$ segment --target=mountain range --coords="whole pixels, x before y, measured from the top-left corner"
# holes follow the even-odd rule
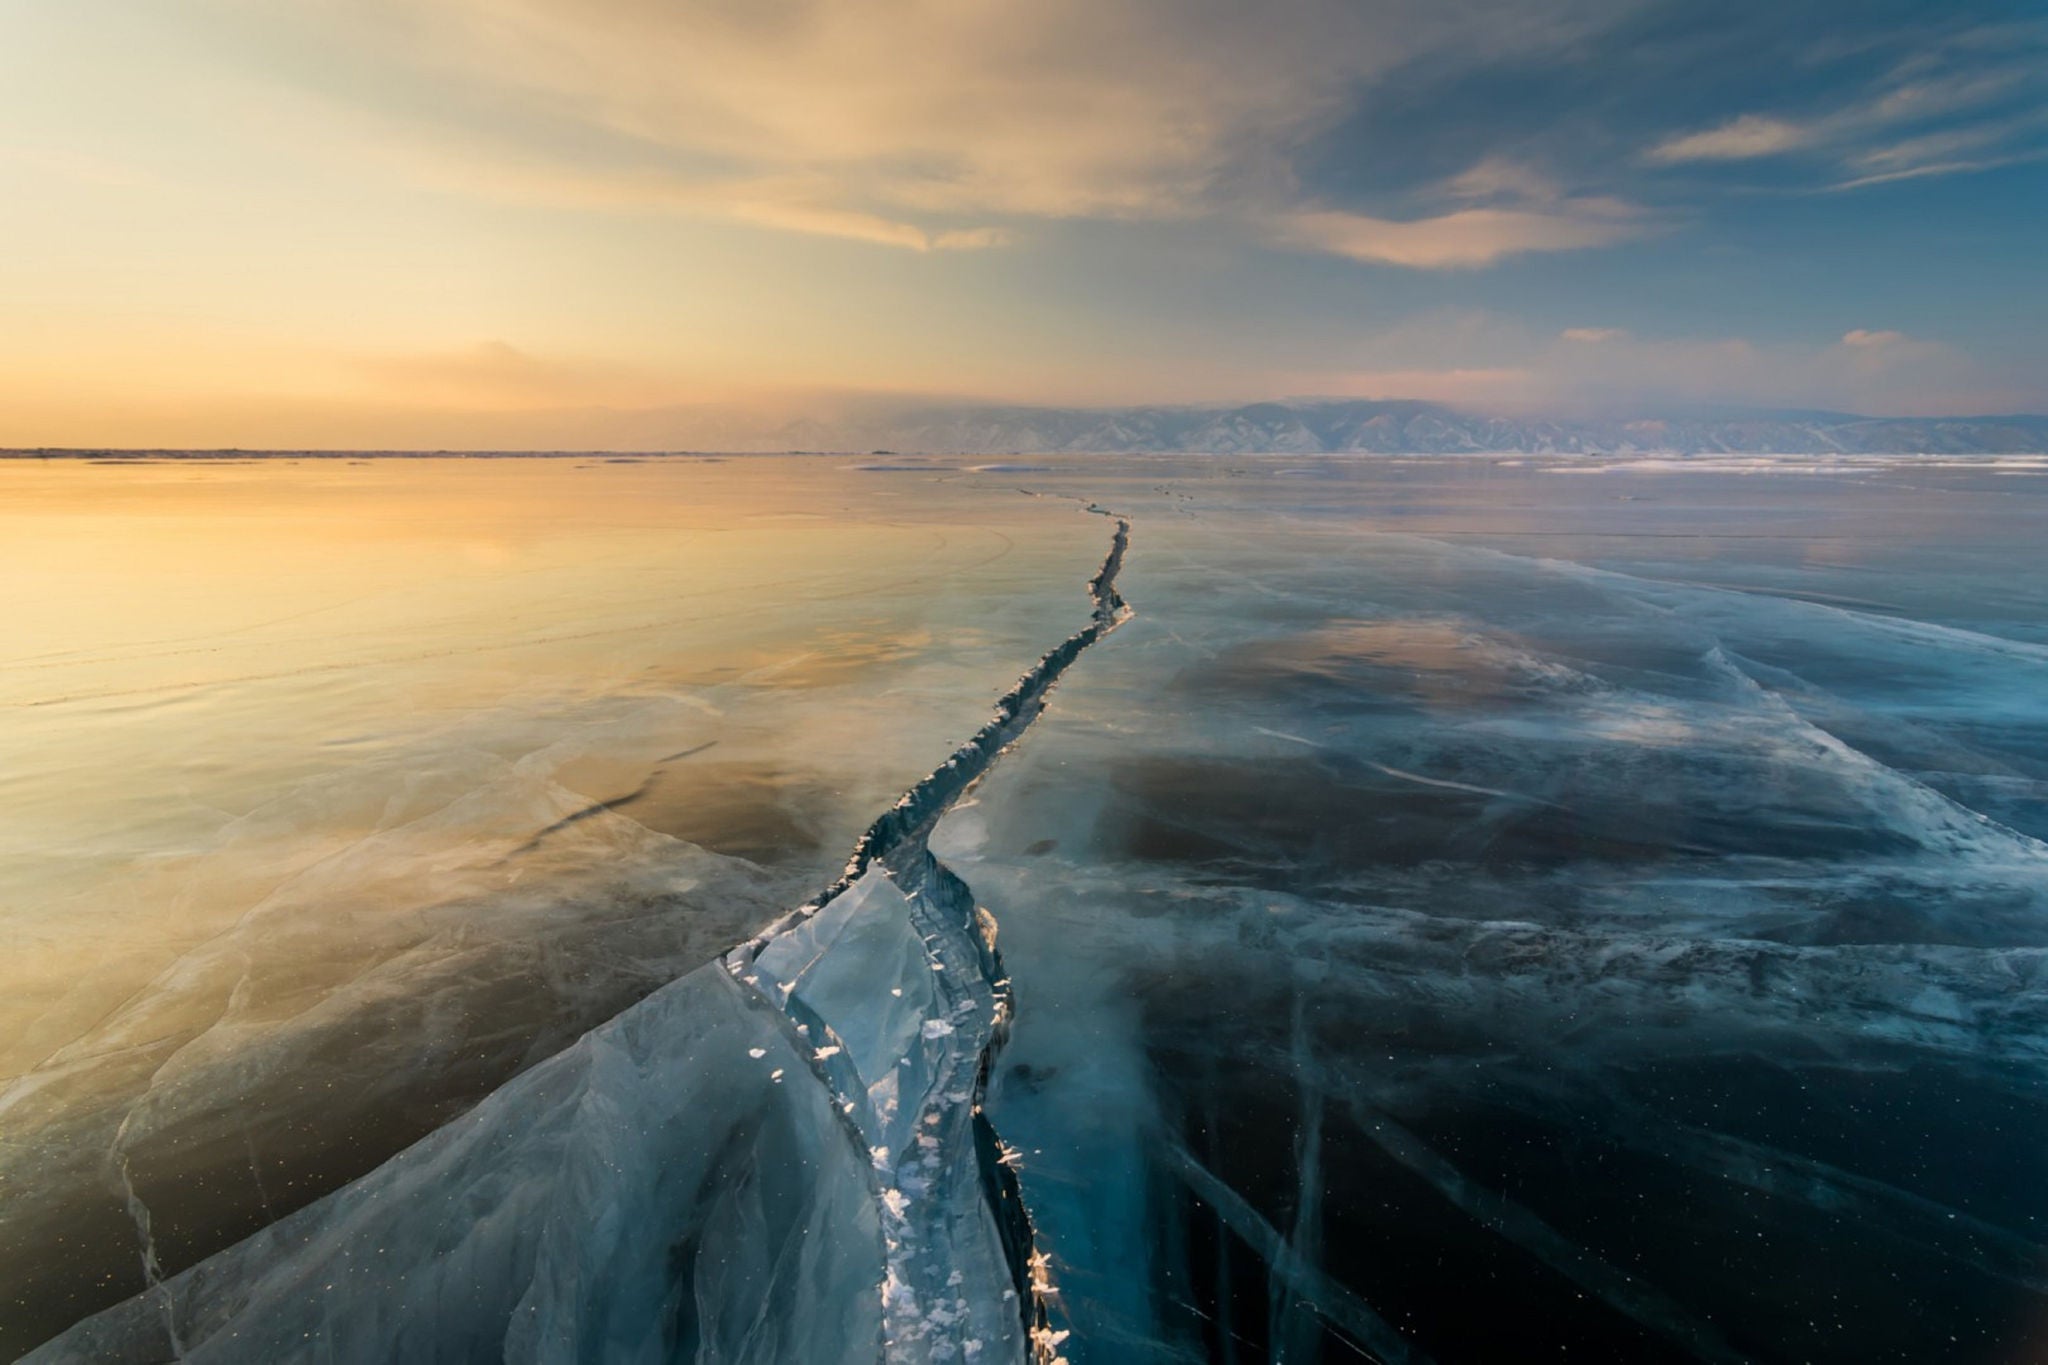
[[[2048,453],[2048,415],[1882,418],[1804,410],[1695,409],[1613,419],[1504,418],[1422,401],[1304,400],[1225,407],[1140,406],[1107,408],[954,405],[909,409],[854,422],[797,422],[779,431],[780,443],[792,449],[881,448],[889,451],[961,453],[1130,452],[1457,454],[1478,452],[1544,454],[1991,454]]]

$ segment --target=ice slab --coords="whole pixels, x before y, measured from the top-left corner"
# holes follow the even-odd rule
[[[30,1353],[29,1362],[468,1360],[522,1362],[715,1360],[720,1362],[873,1361],[879,1348],[883,1246],[871,1175],[822,1086],[806,1083],[812,1062],[778,1015],[714,964],[666,987],[494,1093],[472,1111],[347,1187]]]

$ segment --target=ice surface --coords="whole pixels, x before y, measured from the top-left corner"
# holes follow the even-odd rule
[[[986,718],[990,699],[1077,623],[1076,581],[1102,556],[1103,524],[1062,503],[952,496],[816,459],[616,464],[426,460],[120,468],[13,462],[0,471],[0,570],[19,591],[0,676],[0,1165],[0,1359],[143,1287],[136,1214],[146,1210],[164,1270],[175,1272],[364,1172],[650,991],[703,964],[833,878],[862,829]]]
[[[357,1181],[178,1274],[167,1275],[150,1205],[135,1191],[128,1145],[140,1104],[121,1118],[109,1160],[136,1228],[148,1288],[33,1351],[31,1360],[379,1361],[393,1359],[833,1361],[1057,1360],[1015,1183],[981,1110],[988,1065],[1011,1008],[989,917],[925,846],[931,826],[1041,713],[1052,684],[1126,615],[1113,587],[1129,528],[1119,522],[1089,592],[1093,612],[997,701],[994,716],[870,825],[838,882],[730,953],[633,1006]],[[547,821],[525,847],[613,812],[587,807]]]
[[[756,1362],[874,1360],[879,1338],[882,1243],[870,1176],[822,1086],[775,1083],[775,1072],[808,1076],[810,1060],[777,1015],[712,964],[661,990],[495,1092],[480,1105],[361,1179],[28,1355],[30,1362],[200,1361],[581,1360]]]
[[[910,896],[877,864],[818,911],[757,949],[740,949],[727,962],[734,975],[780,1005],[801,1037],[815,1046],[812,1058],[873,1164],[888,1264],[883,1299],[888,1360],[959,1360],[986,1351],[988,1360],[1022,1359],[1032,1303],[996,1210],[1004,1196],[988,1168],[978,1125],[983,1067],[1009,1011],[997,971],[990,926],[977,914],[970,893],[935,865],[919,866]]]
[[[993,641],[915,701],[980,692],[897,804],[869,803],[846,871],[739,854],[665,828],[631,782],[610,802],[565,759],[450,783],[484,803],[446,826],[407,820],[247,926],[253,946],[338,942],[288,929],[386,869],[427,881],[422,907],[486,906],[526,937],[639,898],[673,932],[658,878],[687,879],[692,923],[745,925],[626,958],[637,972],[687,972],[561,1050],[531,1043],[491,1098],[346,1187],[181,1272],[58,1338],[38,1359],[296,1359],[1275,1360],[1986,1361],[2032,1359],[2048,1319],[2048,549],[2039,472],[1899,463],[1604,466],[1567,480],[1548,462],[1061,460],[843,472],[954,508],[1018,504],[1086,529],[1024,658],[1045,656],[986,718]],[[406,905],[395,917],[447,923],[415,956],[380,949],[318,1008],[251,1014],[255,1037],[307,1039],[273,1055],[224,1031],[164,1071],[153,1101],[116,1108],[137,1143],[86,1144],[128,1241],[183,1180],[144,1159],[187,1140],[233,1066],[276,1055],[247,1093],[272,1107],[279,1077],[459,1075],[475,1026],[397,1013],[365,1034],[355,989],[398,1003],[503,955],[464,956],[484,915]],[[1070,581],[1113,529],[1100,508],[1126,517],[1084,623]],[[506,856],[550,866],[531,902],[484,876]],[[236,936],[179,960],[233,982]],[[418,1036],[455,1044],[426,1064],[401,1044]],[[973,632],[974,603],[949,603],[946,630]],[[864,715],[904,703],[880,685]]]
[[[1985,471],[1858,471],[1858,478],[1659,469],[1550,480],[1544,468],[1371,468],[1314,465],[1310,492],[1257,469],[1162,464],[1041,476],[1038,487],[1111,502],[1134,517],[1139,545],[1122,585],[1140,614],[1068,687],[1030,745],[943,823],[932,844],[1000,920],[1019,1014],[991,1088],[990,1118],[1021,1153],[1022,1189],[1062,1290],[1055,1311],[1074,1361],[1232,1359],[2014,1360],[2039,1351],[2047,1288],[2048,869],[2041,840],[2048,788],[2048,578],[2040,492],[2014,498]]]

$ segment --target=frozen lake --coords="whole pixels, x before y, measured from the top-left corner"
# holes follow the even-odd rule
[[[830,461],[415,460],[152,464],[0,461],[0,569],[10,626],[0,670],[0,1358],[144,1284],[123,1172],[147,1210],[165,1270],[177,1270],[365,1170],[635,999],[716,955],[837,875],[859,831],[975,728],[1018,672],[1070,630],[1080,585],[1102,555],[1103,530],[1066,503],[960,494]]]
[[[2021,1361],[2048,1343],[2048,472],[2039,461],[1100,458],[973,461],[745,457],[726,461],[408,460],[169,464],[0,463],[0,568],[11,600],[0,703],[0,1354],[25,1350],[103,1308],[38,1359],[932,1359],[1041,1359]],[[864,866],[836,884],[861,832],[931,773]]]

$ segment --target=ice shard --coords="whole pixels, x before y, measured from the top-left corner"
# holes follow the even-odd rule
[[[148,1292],[85,1322],[27,1358],[38,1361],[502,1359],[520,1361],[695,1358],[724,1361],[871,1359],[881,1320],[870,1287],[882,1273],[881,1236],[866,1165],[845,1141],[829,1095],[813,1084],[782,1084],[783,1077],[809,1075],[810,1061],[775,1014],[713,966],[672,984],[496,1092],[475,1109],[360,1180]]]

